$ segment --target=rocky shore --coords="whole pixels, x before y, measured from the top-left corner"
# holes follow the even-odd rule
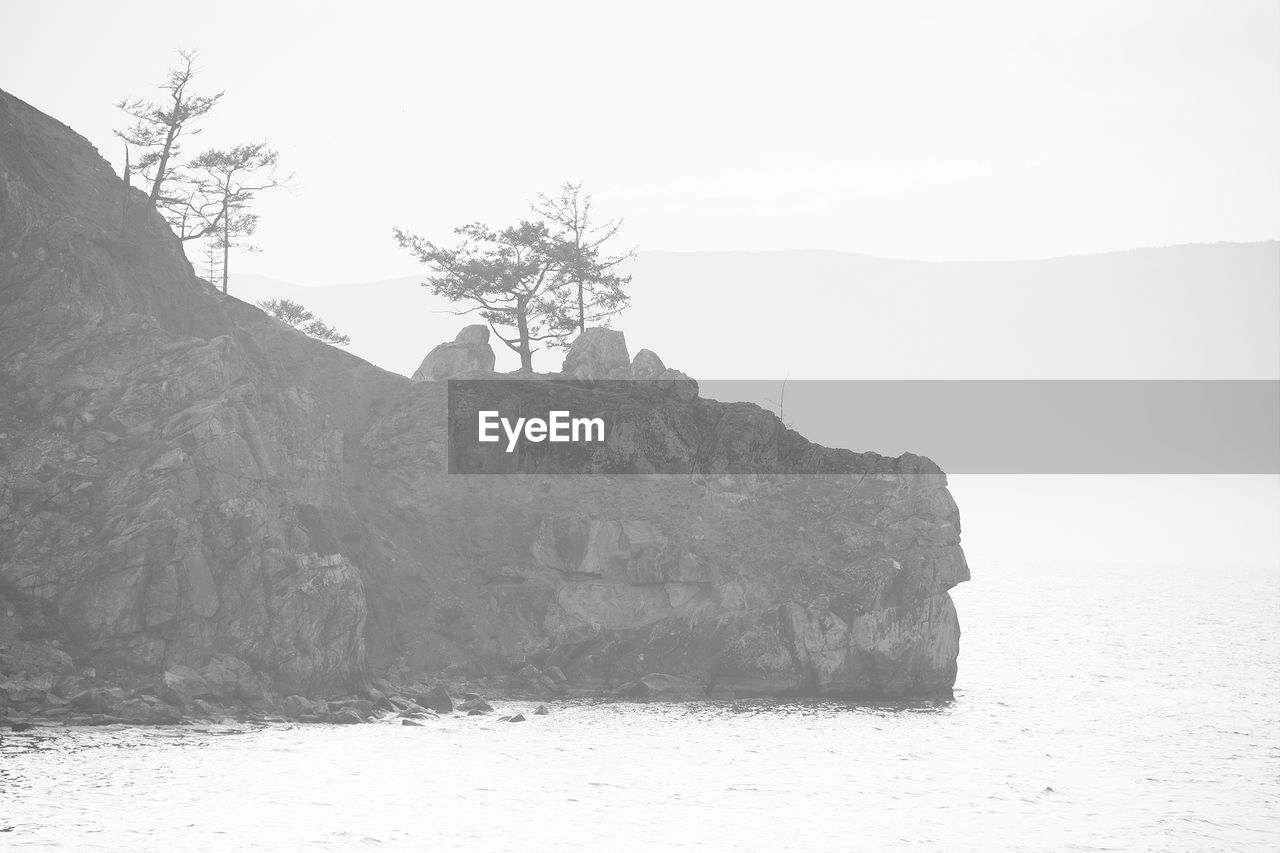
[[[540,670],[528,663],[508,678],[476,677],[455,670],[450,681],[441,675],[425,676],[398,684],[379,677],[355,691],[323,698],[278,694],[266,680],[242,661],[230,655],[217,656],[200,669],[177,665],[154,677],[124,672],[101,678],[92,667],[78,667],[59,641],[14,641],[0,647],[0,731],[20,732],[47,726],[164,726],[200,723],[286,722],[349,724],[398,721],[403,725],[420,725],[423,720],[454,714],[469,716],[495,715],[500,722],[517,722],[551,713],[544,700],[598,698],[632,701],[643,699],[733,701],[732,690],[710,688],[691,679],[654,673],[607,691],[573,688],[556,665]],[[521,706],[527,710],[498,716],[493,703]]]

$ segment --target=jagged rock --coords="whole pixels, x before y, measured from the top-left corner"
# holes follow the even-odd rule
[[[483,713],[493,712],[493,707],[482,698],[476,697],[477,698],[468,699],[457,706],[457,710],[470,713],[476,711]]]
[[[535,715],[547,715],[550,713],[548,708],[545,704],[537,706],[532,713]]]
[[[401,726],[417,726],[421,727],[423,724],[412,719],[401,719]]]
[[[667,393],[679,400],[690,401],[697,398],[699,390],[698,382],[681,371],[667,368],[657,378],[660,386]]]
[[[585,329],[574,341],[563,363],[562,372],[580,380],[588,381],[607,378],[612,371],[622,368],[629,368],[630,362],[624,335],[621,331],[598,327]]]
[[[90,713],[104,715],[119,716],[126,700],[125,692],[116,686],[111,688],[90,688],[69,698],[73,707]]]
[[[338,724],[360,724],[365,722],[366,718],[361,716],[356,710],[349,708],[344,708],[332,714],[327,718],[327,722]]]
[[[471,374],[492,372],[495,364],[495,354],[489,343],[490,331],[486,325],[474,324],[466,327],[459,332],[454,341],[440,344],[431,350],[412,377],[416,381],[435,381],[463,377]]]
[[[374,708],[378,710],[393,711],[398,709],[395,706],[386,695],[376,688],[370,688],[365,693],[366,698],[373,703]]]
[[[163,673],[160,688],[160,698],[176,706],[184,707],[196,699],[212,695],[210,686],[196,670],[186,666],[177,665]]]
[[[418,705],[436,712],[445,714],[452,713],[454,709],[452,700],[447,690],[441,685],[434,685],[425,692],[414,697]]]
[[[527,721],[523,714],[517,713],[517,714],[507,717],[502,718],[502,721],[515,723],[516,722],[520,722]]]

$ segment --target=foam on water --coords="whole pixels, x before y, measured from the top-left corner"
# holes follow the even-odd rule
[[[270,726],[232,734],[177,729],[53,730],[4,736],[0,743],[0,847],[18,850],[63,846],[77,850],[324,849],[545,849],[554,847],[695,849],[1206,850],[1274,849],[1280,834],[1280,584],[1276,569],[1134,569],[1079,567],[1067,572],[985,566],[956,595],[965,631],[956,699],[946,703],[874,706],[827,702],[754,702],[681,704],[552,703],[552,715],[513,725],[486,718],[453,717],[423,726]]]

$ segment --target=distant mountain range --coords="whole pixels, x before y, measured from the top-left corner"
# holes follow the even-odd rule
[[[1280,241],[1186,245],[1033,261],[926,263],[828,251],[641,253],[630,267],[632,306],[612,323],[627,333],[630,349],[652,348],[670,365],[701,378],[1255,378],[1280,378]],[[410,375],[428,351],[474,318],[453,315],[453,307],[419,287],[423,274],[366,283],[308,286],[247,274],[232,277],[232,294],[249,301],[280,296],[298,300],[352,337],[351,352],[389,370]],[[556,370],[563,356],[557,352],[535,354],[536,369]],[[515,357],[498,344],[498,369],[515,369]]]

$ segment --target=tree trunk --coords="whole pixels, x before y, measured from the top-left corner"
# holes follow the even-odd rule
[[[585,318],[584,287],[582,281],[578,282],[578,299],[579,329],[581,335],[585,332]]]
[[[167,169],[167,164],[170,158],[173,142],[177,129],[176,125],[170,125],[158,165],[156,175],[149,196],[150,201],[154,206],[158,198]]]
[[[222,292],[225,296],[228,291],[229,229],[229,217],[224,216],[222,245],[223,253],[222,284]]]
[[[532,371],[532,361],[527,312],[527,300],[523,299],[518,302],[517,309],[517,318],[519,337],[519,352],[522,370]]]

